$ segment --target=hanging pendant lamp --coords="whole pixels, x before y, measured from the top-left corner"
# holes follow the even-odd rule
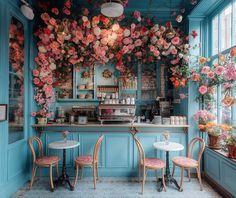
[[[104,16],[111,17],[113,18],[118,17],[122,15],[124,11],[124,9],[123,5],[121,1],[111,0],[108,2],[106,2],[101,5],[101,12]]]
[[[21,0],[22,4],[20,8],[20,9],[22,13],[27,19],[32,20],[33,20],[34,16],[34,14],[33,9],[30,7],[29,2],[28,4],[25,0]]]
[[[169,29],[166,29],[165,33],[166,37],[170,39],[174,37],[175,35],[176,34],[174,29],[173,29],[171,21],[170,20],[170,24],[168,28]],[[170,18],[172,16],[172,12],[171,8],[173,7],[171,7],[172,3],[171,0],[170,1]]]

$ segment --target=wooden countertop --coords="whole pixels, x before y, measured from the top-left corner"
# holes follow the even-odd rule
[[[55,123],[51,124],[44,124],[46,125],[36,124],[32,125],[32,127],[36,128],[41,127],[45,128],[46,127],[72,127],[70,128],[77,127],[83,128],[96,127],[102,128],[105,127],[129,127],[146,128],[189,128],[189,125],[158,125],[150,123],[132,123],[134,124],[128,123],[105,123],[101,124],[100,122],[89,122],[86,124],[68,124],[70,123],[58,124]]]

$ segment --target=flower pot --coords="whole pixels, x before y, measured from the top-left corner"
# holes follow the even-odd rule
[[[37,118],[37,123],[43,125],[47,124],[47,118]]]
[[[227,145],[228,151],[228,157],[231,158],[236,159],[236,146],[234,145]]]
[[[208,141],[209,139],[208,143],[208,147],[214,149],[221,149],[220,142],[220,136],[216,136],[209,134],[208,135]]]

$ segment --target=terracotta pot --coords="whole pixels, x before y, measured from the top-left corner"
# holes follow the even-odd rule
[[[37,123],[43,125],[47,124],[47,118],[37,118]]]
[[[227,145],[228,151],[228,157],[231,158],[236,159],[236,146],[234,145]]]
[[[210,134],[208,134],[208,139],[209,139],[208,143],[208,147],[214,149],[221,149],[220,142],[220,136],[214,136]]]

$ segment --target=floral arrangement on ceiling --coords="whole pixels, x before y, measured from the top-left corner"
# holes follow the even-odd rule
[[[35,86],[35,100],[43,111],[47,112],[50,105],[53,101],[53,88],[63,82],[71,71],[73,66],[79,70],[82,67],[92,67],[112,63],[116,64],[116,69],[128,78],[130,69],[135,61],[144,64],[153,63],[159,60],[166,61],[170,66],[172,73],[171,81],[175,87],[184,87],[187,81],[188,55],[189,49],[188,40],[188,36],[184,36],[180,29],[174,29],[169,21],[164,25],[155,24],[151,19],[142,17],[140,12],[136,11],[132,14],[132,19],[128,22],[123,22],[124,16],[116,20],[99,15],[90,17],[87,9],[83,9],[82,15],[75,19],[70,18],[71,0],[66,1],[62,11],[67,17],[59,18],[60,13],[58,8],[52,8],[50,13],[45,12],[41,14],[43,25],[35,31],[35,35],[38,39],[38,54],[35,60],[37,68],[33,70],[33,82]],[[122,26],[118,25],[118,21],[122,21]]]

